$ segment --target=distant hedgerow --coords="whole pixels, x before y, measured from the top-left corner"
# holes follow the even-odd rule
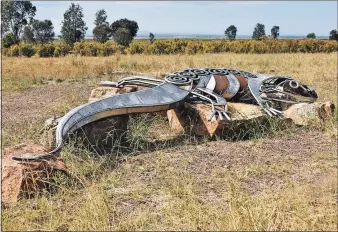
[[[109,56],[116,53],[129,54],[150,54],[154,55],[173,54],[192,54],[215,53],[251,53],[255,54],[274,53],[329,53],[338,51],[338,42],[334,40],[302,39],[271,39],[265,38],[261,40],[228,40],[224,39],[218,40],[177,39],[159,39],[152,43],[147,40],[135,40],[126,47],[118,44],[114,41],[108,41],[104,43],[100,43],[92,40],[88,40],[74,43],[72,48],[70,45],[57,41],[41,45],[22,43],[18,45],[13,45],[9,48],[3,49],[3,55],[8,56],[33,56],[36,52],[41,57],[57,57],[64,56],[72,52],[76,55],[87,56]]]

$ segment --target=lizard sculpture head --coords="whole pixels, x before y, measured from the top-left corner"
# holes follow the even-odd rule
[[[264,99],[274,101],[288,103],[292,104],[297,103],[303,102],[307,102],[311,103],[317,100],[318,96],[314,89],[308,86],[288,77],[280,77],[270,77],[262,81],[260,88],[261,97]]]

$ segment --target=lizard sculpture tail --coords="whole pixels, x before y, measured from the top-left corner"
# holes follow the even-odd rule
[[[85,125],[98,120],[114,116],[134,113],[153,112],[168,110],[176,107],[183,102],[190,92],[169,83],[164,83],[150,89],[136,92],[109,97],[104,99],[78,106],[63,116],[57,126],[56,135],[56,148],[48,153],[35,156],[31,156],[27,157],[23,156],[16,156],[12,159],[19,161],[33,161],[51,158],[52,157],[61,151],[63,144],[63,140],[66,135]]]

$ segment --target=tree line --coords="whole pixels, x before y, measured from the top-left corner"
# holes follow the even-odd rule
[[[52,21],[47,19],[43,20],[38,20],[34,19],[36,11],[36,7],[29,1],[3,1],[1,11],[2,20],[1,25],[1,34],[3,47],[9,47],[14,44],[17,44],[21,41],[32,43],[44,44],[54,40],[55,35],[54,28]],[[110,24],[107,20],[107,14],[105,10],[101,9],[96,12],[95,17],[93,33],[93,39],[98,42],[104,43],[112,37],[118,45],[128,46],[136,36],[139,29],[137,22],[125,18],[117,20]],[[73,45],[75,42],[79,42],[83,40],[88,29],[84,20],[83,9],[79,4],[72,3],[65,12],[63,16],[60,39],[69,45]],[[270,36],[266,36],[265,29],[265,25],[257,23],[253,32],[252,38],[258,40],[270,37],[276,40],[279,36],[279,26],[272,27]],[[230,40],[236,40],[237,29],[233,24],[224,31],[225,36]],[[337,30],[331,30],[329,40],[338,40]],[[149,33],[149,42],[152,44],[155,40],[154,33]],[[306,38],[316,38],[315,33],[309,33]]]
[[[4,47],[9,47],[14,44],[18,44],[20,41],[43,44],[54,40],[55,34],[53,24],[51,20],[38,20],[34,19],[36,8],[30,1],[3,1],[1,11],[2,20],[1,27],[2,43]],[[101,9],[96,13],[96,17],[94,22],[95,26],[92,32],[95,40],[103,44],[111,38],[112,38],[119,44],[123,46],[129,45],[136,35],[139,29],[137,22],[125,18],[115,21],[111,25],[107,20],[107,14],[105,10]],[[83,40],[88,29],[84,20],[83,8],[79,4],[71,3],[71,4],[64,14],[61,29],[61,35],[58,37],[67,44],[72,45]]]
[[[271,33],[268,37],[266,34],[265,29],[265,25],[260,23],[257,23],[255,27],[253,32],[252,39],[258,39],[256,40],[267,38],[271,38],[276,39],[279,37],[279,33],[280,27],[278,26],[273,26],[271,29]],[[233,24],[226,29],[224,33],[226,37],[230,40],[234,40],[236,38],[237,30],[237,29]],[[338,34],[336,29],[330,31],[329,38],[331,40],[338,40]],[[316,37],[315,33],[311,32],[313,33],[306,34],[308,35],[306,37],[310,39],[315,39]]]

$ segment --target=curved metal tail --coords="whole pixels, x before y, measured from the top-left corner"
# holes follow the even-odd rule
[[[123,94],[103,99],[93,102],[78,106],[63,116],[58,124],[56,132],[56,148],[48,153],[35,156],[16,156],[11,159],[21,161],[34,161],[52,158],[62,150],[63,140],[66,135],[87,124],[101,119],[119,115],[138,113],[144,113],[168,110],[176,107],[183,102],[184,99],[188,96],[190,92],[169,83],[164,83],[150,89],[146,90]]]

